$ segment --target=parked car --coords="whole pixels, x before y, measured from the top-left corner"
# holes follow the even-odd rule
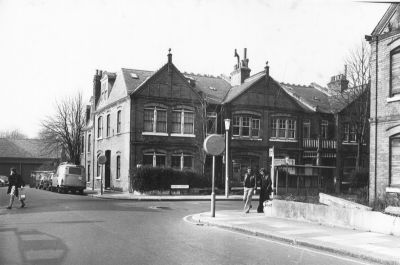
[[[7,186],[8,184],[8,177],[3,175],[0,175],[0,186]]]
[[[51,190],[56,191],[60,193],[67,193],[68,191],[75,192],[79,191],[80,194],[83,194],[83,192],[86,187],[86,183],[85,168],[82,166],[67,163],[63,163],[58,166],[56,173],[53,176],[51,180]]]

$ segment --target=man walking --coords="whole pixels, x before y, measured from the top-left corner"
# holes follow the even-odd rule
[[[18,189],[21,187],[25,186],[25,185],[22,179],[21,175],[17,174],[16,168],[11,168],[11,172],[9,178],[9,184],[7,192],[7,194],[10,194],[10,202],[8,207],[6,208],[8,209],[12,209],[12,207],[15,197],[18,197],[19,193]],[[21,208],[25,207],[25,204],[23,200],[21,199],[20,198]]]
[[[251,168],[252,167],[248,167],[247,169],[247,173],[245,174],[244,181],[244,191],[243,200],[245,204],[244,205],[244,211],[245,213],[249,213],[251,207],[252,207],[251,203],[252,199],[252,196],[256,189],[256,177]]]

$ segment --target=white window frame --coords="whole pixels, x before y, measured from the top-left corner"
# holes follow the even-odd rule
[[[109,114],[107,114],[106,119],[106,137],[110,137],[111,135],[111,115]]]
[[[166,165],[166,155],[165,153],[157,152],[146,152],[142,154],[144,155],[142,156],[148,155],[152,155],[152,167],[157,167],[157,161],[156,163],[157,159],[156,160],[157,156],[163,156],[165,157],[165,161],[163,166],[160,167],[165,167]]]
[[[206,131],[207,129],[207,134],[216,134],[217,132],[218,119],[217,114],[216,112],[207,112],[207,126]],[[213,131],[209,130],[209,126],[208,128],[209,122],[211,119],[214,123],[214,129]]]
[[[303,132],[302,130],[303,134],[303,138],[308,139],[310,139],[311,135],[311,121],[310,119],[306,119],[304,120],[303,121],[303,128],[302,126]],[[304,130],[305,128],[309,128],[307,129],[308,131],[308,135],[305,136],[304,134]]]
[[[261,132],[261,117],[257,115],[245,114],[239,114],[241,113],[233,115],[232,124],[232,133],[233,137],[235,137],[247,139],[260,139],[261,135],[260,130]],[[243,129],[244,127],[248,128],[249,134],[250,135],[243,135]],[[257,130],[258,131],[258,135],[253,135],[253,130]],[[244,126],[245,120],[246,119],[248,119],[248,125]],[[236,133],[234,128],[239,129],[239,134]],[[258,128],[253,126],[258,123]],[[235,122],[239,121],[239,123],[238,124]]]
[[[272,119],[271,134],[270,141],[281,141],[279,140],[288,141],[297,141],[297,121],[295,118],[291,117],[273,117]],[[289,137],[290,133],[291,130],[293,133],[293,137]],[[283,134],[281,133],[284,132]]]
[[[168,128],[167,129],[168,123],[167,110],[166,108],[156,107],[146,107],[145,106],[144,111],[153,111],[153,118],[152,127],[152,131],[145,131],[144,128],[144,123],[143,126],[143,130],[142,135],[151,135],[168,136],[168,132],[167,134]],[[165,112],[165,118],[166,116],[165,125],[165,132],[158,132],[157,129],[157,116],[158,111],[162,111]]]
[[[97,139],[102,139],[103,137],[103,118],[104,117],[100,116],[97,119]]]
[[[121,133],[122,119],[122,110],[118,110],[117,113],[117,134]]]
[[[180,164],[179,168],[180,170],[187,169],[193,169],[194,160],[194,156],[192,154],[184,153],[175,153],[170,156],[172,157],[179,157],[180,159]],[[187,157],[191,157],[192,159],[192,163],[190,167],[184,167],[184,158]],[[172,163],[171,166],[172,168]]]
[[[183,108],[181,109],[175,109],[171,111],[174,112],[180,112],[180,133],[171,133],[171,136],[190,137],[195,137],[194,131],[195,127],[195,112],[191,110],[188,110]],[[193,133],[185,133],[184,129],[185,123],[185,113],[189,113],[193,114],[193,122],[192,129]]]
[[[327,120],[322,120],[321,123],[321,138],[324,139],[328,139],[328,126],[329,124]]]

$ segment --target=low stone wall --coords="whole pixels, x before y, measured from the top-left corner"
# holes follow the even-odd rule
[[[400,217],[392,216],[378,212],[355,209],[348,209],[340,207],[305,203],[279,200],[274,199],[272,203],[272,207],[265,209],[265,215],[282,218],[288,218],[303,221],[313,222],[321,224],[348,228],[375,232],[398,236],[400,236]]]

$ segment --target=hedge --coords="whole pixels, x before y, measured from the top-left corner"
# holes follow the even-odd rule
[[[199,174],[195,172],[191,171],[183,171],[175,170],[171,168],[165,168],[149,167],[145,166],[138,169],[131,176],[133,190],[138,190],[136,191],[142,192],[154,190],[169,190],[171,185],[189,185],[190,188],[203,188],[211,186],[209,182],[206,178]]]

